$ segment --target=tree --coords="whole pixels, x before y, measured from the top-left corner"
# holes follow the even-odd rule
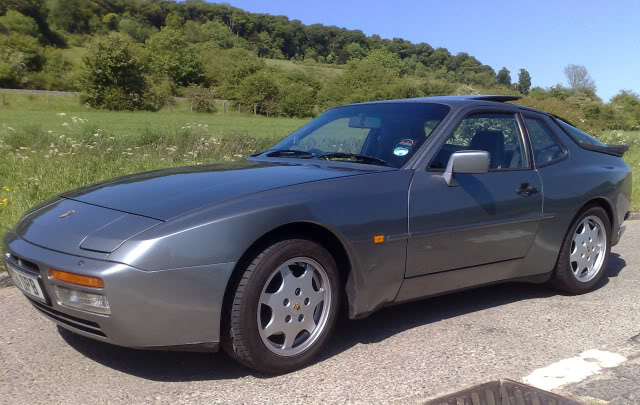
[[[528,94],[530,90],[531,86],[531,77],[528,71],[524,69],[521,68],[519,72],[517,88],[518,90],[521,94]]]
[[[102,21],[109,30],[115,30],[118,28],[119,16],[115,13],[109,13],[102,17]]]
[[[130,14],[126,12],[122,17],[118,23],[118,31],[125,33],[138,42],[143,43],[154,34],[158,32],[156,28],[145,22],[139,21]]]
[[[367,54],[367,50],[360,45],[360,43],[356,42],[352,42],[346,46],[345,50],[349,58],[349,60],[354,59],[360,59],[364,58]]]
[[[146,43],[151,63],[150,64],[151,69],[155,74],[168,76],[174,83],[183,86],[201,83],[203,79],[203,71],[195,48],[185,40],[183,33],[179,30],[165,27],[158,33],[152,36]]]
[[[148,88],[144,75],[144,67],[140,63],[138,58],[134,57],[134,44],[128,36],[118,33],[112,33],[107,36],[96,41],[89,47],[87,55],[83,58],[84,70],[80,80],[81,98],[83,102],[95,108],[105,108],[113,110],[132,110],[145,108],[145,98]]]
[[[5,16],[0,16],[0,33],[7,34],[12,32],[40,39],[41,37],[38,26],[34,19],[26,16],[19,12],[14,10],[8,10]]]
[[[14,10],[21,13],[25,16],[33,18],[39,28],[39,30],[43,37],[50,43],[61,45],[65,45],[64,40],[57,34],[51,31],[48,21],[49,11],[45,0],[0,0],[0,15],[4,15],[10,10]]]
[[[265,114],[270,115],[274,112],[274,102],[277,98],[279,94],[278,86],[272,75],[265,71],[261,71],[247,77],[240,83],[236,101],[239,105],[252,109],[256,107],[258,113],[264,112]]]
[[[283,115],[293,117],[308,117],[313,116],[316,100],[316,96],[321,87],[321,83],[307,73],[297,71],[285,73],[281,80],[280,91],[278,101]]]
[[[571,89],[575,91],[582,91],[586,92],[595,93],[597,89],[595,83],[588,72],[585,66],[581,65],[569,64],[564,69],[564,73],[566,77]]]
[[[502,85],[509,87],[511,86],[511,80],[510,71],[505,67],[503,67],[498,73],[496,78],[497,84]]]
[[[165,19],[165,26],[169,28],[178,29],[182,27],[184,25],[185,21],[184,17],[175,11],[173,11],[169,13]]]
[[[81,33],[86,34],[96,32],[102,25],[102,20],[98,17],[95,3],[82,0],[58,0],[55,4],[52,14],[52,21],[59,27],[71,33]]]
[[[215,101],[213,96],[210,90],[201,86],[197,85],[192,85],[187,88],[185,93],[186,97],[190,100],[192,110],[200,112],[215,112]]]

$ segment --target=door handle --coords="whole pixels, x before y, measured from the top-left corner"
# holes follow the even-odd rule
[[[525,197],[535,194],[539,192],[539,188],[534,186],[530,186],[529,183],[522,183],[518,189],[516,190],[517,194],[519,194]]]

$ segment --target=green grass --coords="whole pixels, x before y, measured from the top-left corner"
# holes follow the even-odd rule
[[[624,158],[628,166],[632,169],[633,175],[632,205],[631,210],[634,212],[640,212],[640,131],[608,131],[601,135],[600,138],[603,142],[611,144],[625,144],[630,147],[629,151],[625,153]]]
[[[190,111],[190,105],[187,100],[178,101],[175,106],[165,108],[158,112],[115,112],[95,110],[81,105],[77,96],[49,96],[38,94],[26,94],[4,93],[5,106],[0,95],[0,122],[20,131],[27,130],[37,127],[45,131],[63,129],[62,124],[73,116],[88,120],[89,124],[104,131],[112,133],[118,137],[138,134],[142,131],[161,129],[167,131],[177,131],[189,123],[195,122],[208,125],[210,134],[240,134],[255,137],[277,137],[282,138],[306,123],[309,119],[282,118],[274,119],[232,111],[222,114],[222,105],[217,105],[218,114],[204,114]],[[62,112],[66,116],[59,116]]]
[[[328,81],[343,73],[343,69],[341,68],[330,65],[323,65],[287,60],[265,59],[265,63],[269,66],[286,71],[299,71],[304,72],[321,81]]]
[[[83,47],[70,46],[70,47],[62,49],[63,54],[66,59],[75,66],[82,66],[82,57],[87,54],[87,48]]]

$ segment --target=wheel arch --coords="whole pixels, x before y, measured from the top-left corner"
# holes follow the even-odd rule
[[[342,303],[347,303],[351,308],[355,301],[354,293],[349,293],[346,287],[350,276],[353,270],[353,263],[345,245],[336,234],[324,226],[311,222],[291,222],[277,227],[263,234],[246,249],[236,264],[225,290],[222,309],[222,323],[226,322],[225,315],[230,307],[234,292],[245,270],[257,255],[276,241],[292,238],[301,238],[311,240],[325,247],[333,256],[337,266],[341,282],[341,291],[345,299]]]
[[[574,217],[574,221],[576,216],[586,208],[586,207],[595,205],[600,207],[604,209],[607,214],[610,224],[613,228],[615,221],[615,219],[612,206],[608,200],[602,197],[598,197],[592,199],[581,207],[580,208]]]

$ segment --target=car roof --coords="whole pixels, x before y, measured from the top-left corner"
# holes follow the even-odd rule
[[[402,99],[376,101],[361,103],[358,104],[374,104],[397,103],[440,103],[458,107],[464,105],[490,105],[494,106],[499,105],[508,106],[517,109],[539,113],[547,115],[552,115],[544,111],[529,107],[517,104],[505,104],[506,102],[519,100],[521,96],[499,95],[460,95],[456,96],[446,96],[426,97]]]

